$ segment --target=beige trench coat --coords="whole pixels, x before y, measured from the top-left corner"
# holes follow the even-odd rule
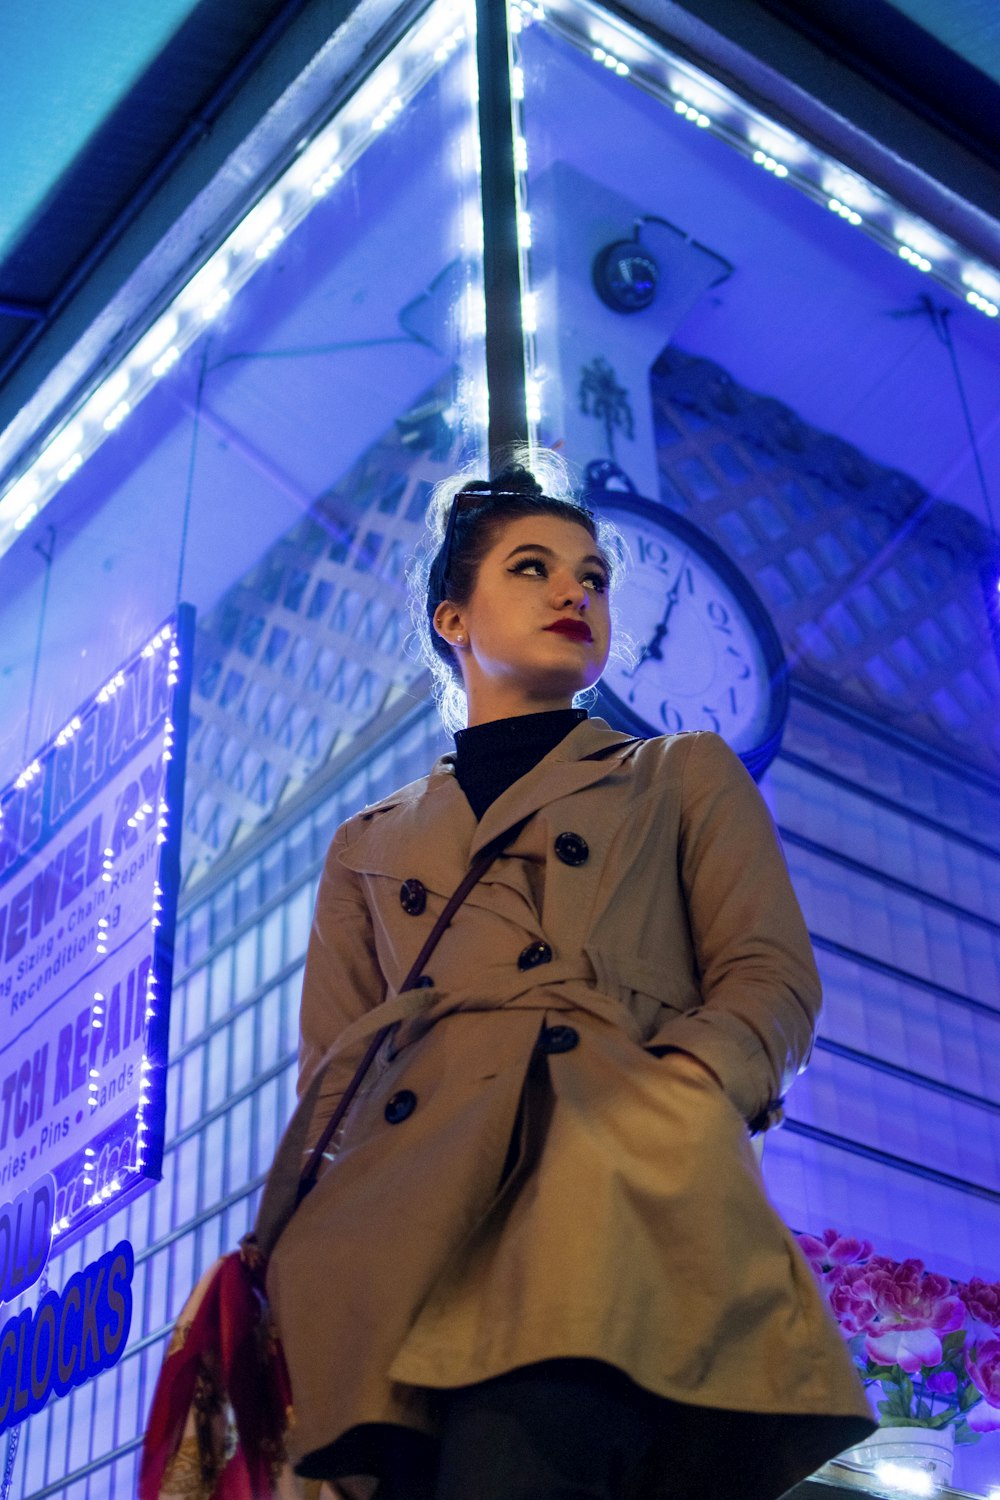
[[[445,755],[424,778],[346,821],[332,843],[319,890],[301,1005],[301,1102],[261,1205],[260,1232],[268,1250],[288,1209],[280,1201],[375,1029],[395,1017],[402,1021],[347,1116],[330,1165],[276,1240],[267,1282],[292,1375],[297,1462],[361,1424],[394,1422],[434,1432],[433,1393],[553,1356],[602,1358],[681,1407],[673,1458],[695,1492],[722,1493],[736,1472],[747,1500],[776,1495],[872,1428],[864,1392],[792,1238],[767,1201],[745,1122],[777,1106],[808,1054],[821,994],[808,938],[767,809],[742,765],[720,738],[706,732],[636,742],[587,719],[476,820]],[[442,905],[484,844],[530,813],[531,820],[468,897],[428,963],[429,986],[397,992]],[[401,904],[401,882],[417,879],[426,889],[426,907],[413,915]],[[524,969],[518,957],[542,941],[551,959]]]

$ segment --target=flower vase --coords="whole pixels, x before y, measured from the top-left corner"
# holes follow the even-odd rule
[[[882,1463],[898,1464],[918,1469],[929,1475],[937,1488],[950,1484],[954,1465],[954,1429],[950,1427],[939,1429],[921,1426],[884,1426],[877,1429],[865,1442],[845,1451],[840,1457],[847,1462],[872,1470]]]

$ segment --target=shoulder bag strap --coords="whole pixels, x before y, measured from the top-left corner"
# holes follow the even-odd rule
[[[444,907],[402,984],[400,993],[414,987],[439,940],[468,894],[506,846],[515,839],[530,819],[523,818],[483,848]],[[310,1155],[299,1182],[297,1201],[301,1202],[315,1184],[325,1150],[345,1116],[378,1052],[388,1036],[399,1023],[395,1022],[381,1028],[371,1039],[359,1064]]]

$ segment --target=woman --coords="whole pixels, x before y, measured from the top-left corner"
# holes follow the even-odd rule
[[[399,1020],[341,1128],[333,1160],[282,1233],[271,1257],[267,1284],[291,1371],[297,1473],[336,1481],[344,1495],[400,1500],[522,1500],[733,1496],[769,1500],[872,1429],[862,1388],[793,1241],[765,1199],[748,1132],[778,1118],[782,1092],[806,1059],[821,995],[808,939],[765,805],[738,759],[711,733],[634,741],[572,705],[601,676],[610,648],[609,586],[616,562],[608,531],[568,494],[550,462],[545,491],[523,466],[438,499],[423,613],[439,674],[465,698],[469,725],[426,777],[349,819],[335,835],[320,886],[302,996],[300,1082],[320,1089],[308,1136],[315,1139],[377,1027]],[[397,992],[431,925],[477,852],[526,820],[459,909],[416,986]]]

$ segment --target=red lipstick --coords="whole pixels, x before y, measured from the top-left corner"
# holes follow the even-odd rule
[[[573,639],[585,642],[591,642],[593,638],[589,627],[584,621],[568,618],[561,618],[545,629],[564,634]]]

